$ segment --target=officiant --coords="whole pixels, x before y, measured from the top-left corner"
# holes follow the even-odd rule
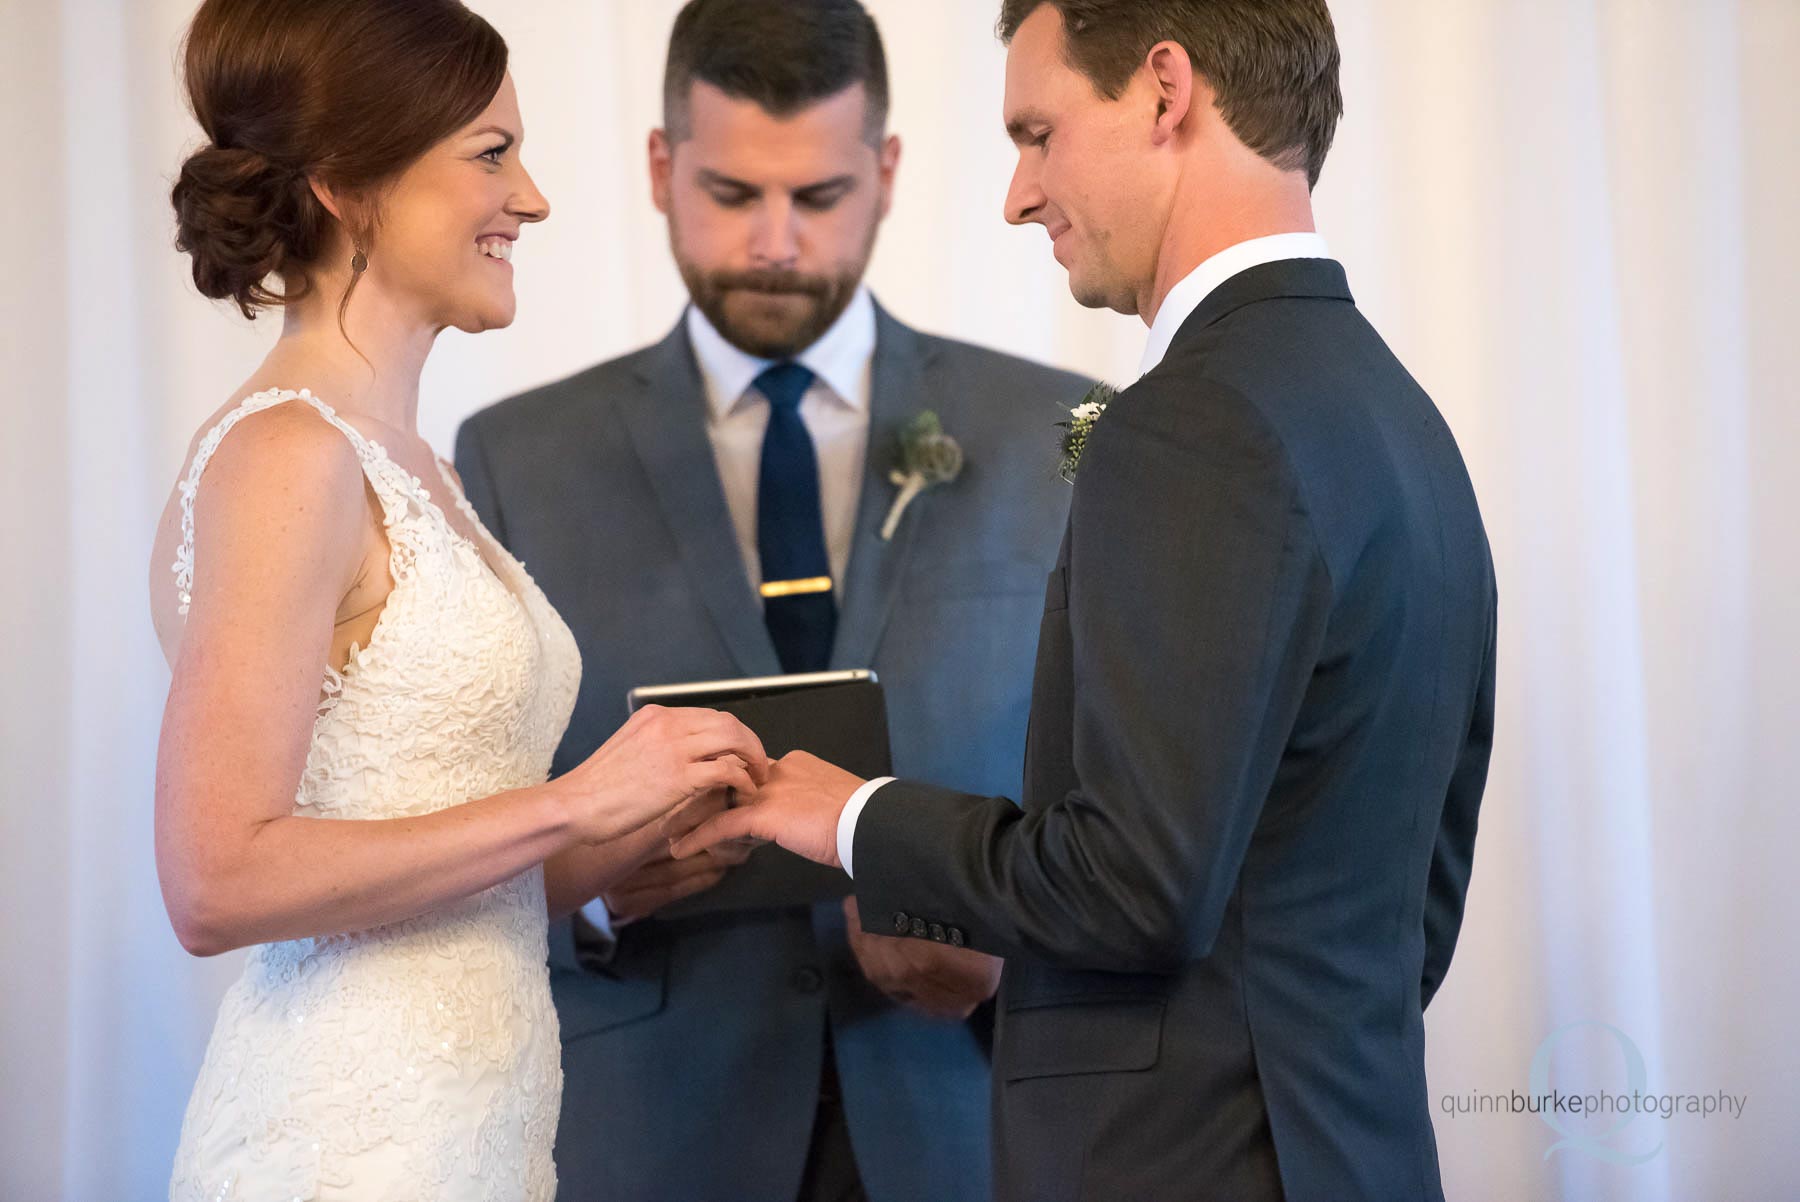
[[[880,34],[858,0],[692,0],[677,17],[668,51],[662,127],[649,136],[649,183],[691,302],[661,342],[475,414],[459,432],[455,460],[482,520],[525,563],[576,634],[585,663],[580,698],[553,772],[576,765],[626,719],[626,692],[637,685],[872,667],[885,689],[894,769],[972,792],[1009,795],[1019,786],[1038,612],[1067,511],[1067,487],[1056,474],[1057,423],[1088,389],[1083,378],[909,328],[879,305],[862,281],[900,169],[901,140],[887,131],[888,81]],[[985,1199],[990,1196],[988,1038],[999,962],[957,946],[959,931],[906,940],[862,933],[846,888],[797,904],[767,860],[787,853],[771,848],[672,862],[662,854],[594,898],[552,894],[551,959],[566,1078],[556,1152],[563,1202]]]

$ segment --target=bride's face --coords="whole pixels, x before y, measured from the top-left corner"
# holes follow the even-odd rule
[[[476,332],[510,325],[516,308],[511,258],[523,226],[545,219],[550,207],[520,162],[523,132],[514,85],[509,74],[485,112],[437,145],[404,172],[379,200],[379,224],[368,255],[368,281],[433,327]]]
[[[870,133],[866,92],[860,83],[790,114],[774,117],[754,101],[734,98],[708,83],[696,82],[691,89],[685,129],[675,141],[661,129],[650,138],[650,162],[654,203],[668,217],[673,254],[693,302],[726,339],[748,353],[767,358],[790,357],[817,340],[847,307],[868,265],[877,230],[889,207],[899,152],[898,139]]]

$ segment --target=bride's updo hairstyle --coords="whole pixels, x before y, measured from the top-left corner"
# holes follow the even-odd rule
[[[309,272],[333,243],[334,218],[313,192],[311,179],[329,188],[340,204],[347,236],[343,245],[374,254],[381,190],[438,142],[477,117],[498,93],[507,68],[507,46],[491,25],[456,0],[204,0],[189,29],[185,45],[185,80],[190,106],[208,141],[184,161],[171,196],[177,222],[176,247],[191,256],[194,284],[207,298],[231,299],[246,316],[305,298],[314,287]]]

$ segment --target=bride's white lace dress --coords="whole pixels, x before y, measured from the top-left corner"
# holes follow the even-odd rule
[[[558,1030],[548,985],[543,870],[537,869],[420,917],[371,930],[261,945],[225,997],[184,1121],[170,1190],[172,1202],[354,1199],[358,1202],[551,1202],[556,1186],[551,1153],[562,1090]],[[394,585],[374,633],[341,674],[329,668],[293,813],[320,819],[377,819],[420,815],[544,780],[574,703],[581,663],[572,635],[523,568],[484,531],[467,502],[440,470],[441,482],[487,543],[487,557],[452,527],[422,484],[310,392],[272,391],[249,397],[203,438],[182,488],[183,546],[175,569],[185,614],[193,570],[192,501],[219,440],[246,415],[286,402],[309,404],[350,439],[384,511]]]

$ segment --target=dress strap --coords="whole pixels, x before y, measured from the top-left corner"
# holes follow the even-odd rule
[[[197,448],[187,474],[179,486],[181,513],[181,544],[173,567],[179,599],[179,614],[185,617],[189,613],[194,576],[194,502],[201,477],[225,435],[244,418],[279,404],[298,399],[308,403],[348,438],[363,465],[365,474],[374,479],[378,476],[373,469],[387,458],[382,449],[337,415],[333,408],[306,389],[298,390],[273,389],[251,394],[207,432]]]
[[[438,474],[452,502],[461,513],[479,530],[485,531],[485,527],[478,513],[468,499],[461,485],[460,479],[449,461],[437,455],[436,462]]]

